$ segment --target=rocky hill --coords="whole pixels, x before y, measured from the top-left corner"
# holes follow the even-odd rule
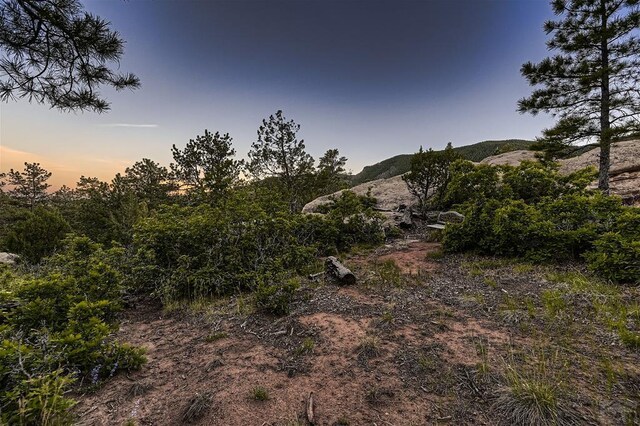
[[[619,195],[629,203],[640,204],[640,139],[615,143],[612,147],[611,158],[611,175],[610,186],[613,193]],[[375,208],[382,212],[390,220],[399,220],[402,215],[399,211],[403,210],[403,206],[410,206],[416,203],[415,198],[411,195],[400,175],[387,178],[379,179],[359,184],[349,189],[360,195],[365,195],[368,191],[379,201]],[[567,174],[591,166],[598,167],[599,149],[595,148],[576,157],[560,161],[560,172]],[[536,160],[534,151],[517,150],[484,158],[479,163],[494,165],[510,165],[515,166],[526,160]],[[315,212],[318,206],[329,202],[330,197],[338,196],[342,191],[317,198],[309,203],[303,208],[303,212],[308,213]],[[596,181],[591,185],[596,188]]]
[[[353,176],[352,181],[352,185],[358,185],[370,181],[389,178],[406,173],[410,168],[410,161],[412,154],[401,154],[369,166],[365,166],[361,172]],[[511,139],[507,140],[491,140],[479,142],[471,145],[453,148],[460,153],[464,158],[474,162],[478,162],[494,154],[498,149],[505,150],[525,150],[534,142],[530,141],[517,139]]]

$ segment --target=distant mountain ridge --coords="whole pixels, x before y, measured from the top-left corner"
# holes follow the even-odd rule
[[[393,177],[408,172],[410,168],[410,161],[413,154],[400,154],[382,161],[373,165],[365,166],[361,172],[353,176],[351,180],[351,185],[356,185],[374,180]],[[518,139],[510,139],[506,140],[488,140],[469,145],[453,148],[465,158],[471,161],[478,162],[485,158],[495,154],[498,149],[502,149],[506,151],[528,149],[534,141]]]

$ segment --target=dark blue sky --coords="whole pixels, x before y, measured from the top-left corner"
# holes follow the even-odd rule
[[[66,175],[109,174],[145,156],[169,164],[171,144],[182,145],[206,129],[231,133],[239,156],[245,156],[261,119],[280,109],[302,126],[301,135],[316,158],[329,148],[336,147],[350,159],[348,166],[356,173],[363,166],[396,154],[414,152],[420,146],[441,148],[449,141],[458,146],[486,139],[536,137],[550,119],[521,116],[515,112],[517,100],[531,92],[518,70],[524,61],[541,59],[546,53],[542,24],[550,15],[549,3],[543,0],[450,0],[446,1],[306,0],[237,0],[229,1],[151,0],[86,0],[86,9],[109,20],[128,42],[120,69],[134,72],[141,78],[143,87],[133,93],[107,93],[113,109],[109,114],[62,114],[37,105],[5,104],[1,105],[2,170],[21,152],[37,157],[45,166]]]

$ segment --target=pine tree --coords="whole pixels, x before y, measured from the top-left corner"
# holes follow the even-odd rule
[[[556,15],[562,18],[557,21],[547,21],[544,26],[545,32],[551,36],[547,43],[548,48],[559,53],[536,64],[529,62],[522,66],[521,72],[531,85],[540,87],[534,90],[531,96],[519,101],[518,108],[521,113],[528,112],[535,115],[541,112],[551,113],[559,120],[553,128],[545,129],[540,141],[551,147],[567,146],[579,141],[596,141],[600,147],[599,177],[598,188],[607,194],[609,189],[610,147],[614,140],[639,132],[638,117],[640,113],[640,41],[637,36],[640,22],[639,0],[553,0],[551,4]]]
[[[1,0],[0,5],[0,100],[23,98],[66,111],[90,110],[101,112],[109,110],[109,104],[99,92],[100,87],[105,86],[120,90],[127,88],[134,89],[141,85],[136,75],[120,73],[117,69],[124,50],[124,41],[117,32],[112,30],[106,20],[86,12],[79,0]]]
[[[7,184],[13,188],[7,192],[12,197],[18,200],[28,207],[32,210],[37,204],[45,201],[48,197],[47,190],[51,185],[46,182],[52,174],[41,167],[39,163],[29,163],[25,162],[25,167],[22,172],[11,169],[7,175]]]
[[[252,144],[249,154],[249,162],[247,168],[250,174],[257,179],[276,178],[278,184],[289,201],[291,211],[299,211],[302,207],[303,202],[308,198],[309,188],[309,180],[313,177],[314,165],[314,159],[306,152],[304,140],[298,140],[296,135],[301,127],[292,120],[287,121],[282,111],[278,110],[275,115],[271,115],[268,120],[263,120],[263,124],[258,128],[258,140]]]
[[[172,152],[175,163],[170,166],[176,178],[193,201],[200,202],[215,202],[223,196],[229,188],[238,182],[240,172],[243,162],[234,159],[235,150],[232,146],[232,138],[227,134],[222,135],[218,132],[213,134],[206,130],[203,136],[198,135],[195,140],[190,140],[182,151],[173,145]]]

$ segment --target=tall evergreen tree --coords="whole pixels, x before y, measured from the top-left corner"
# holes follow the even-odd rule
[[[561,20],[545,22],[544,31],[551,36],[547,43],[548,48],[559,53],[536,64],[529,62],[522,66],[521,72],[531,85],[541,87],[534,90],[531,96],[520,100],[518,106],[519,111],[535,114],[542,112],[551,113],[559,119],[555,127],[543,131],[542,142],[556,147],[582,141],[595,140],[600,145],[599,179],[598,188],[608,194],[609,188],[610,147],[612,141],[637,132],[640,128],[637,121],[640,110],[640,41],[638,37],[640,22],[639,0],[553,0],[551,4],[554,12]]]
[[[11,169],[7,175],[7,183],[13,188],[7,192],[10,196],[16,199],[26,206],[32,209],[38,204],[46,200],[48,196],[47,190],[51,185],[46,182],[53,175],[38,164],[40,163],[31,163],[25,162],[25,167],[22,172]]]
[[[309,192],[309,181],[313,178],[314,166],[314,159],[306,152],[304,140],[298,140],[297,134],[301,127],[292,120],[287,121],[282,111],[278,110],[275,114],[264,120],[258,131],[258,139],[252,145],[249,155],[248,172],[257,179],[276,178],[278,183],[289,202],[291,211],[299,211]]]
[[[181,185],[181,189],[185,190],[192,200],[198,202],[216,202],[232,186],[237,183],[242,166],[242,162],[234,159],[236,151],[232,146],[232,138],[227,134],[221,135],[218,131],[214,134],[205,129],[204,136],[197,135],[195,140],[190,140],[182,151],[173,145],[172,152],[175,163],[171,164],[172,171]]]

